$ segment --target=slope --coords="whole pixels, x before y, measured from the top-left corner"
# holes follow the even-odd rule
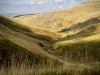
[[[46,30],[40,29],[39,28],[35,28],[35,27],[34,28],[33,27],[30,27],[28,25],[21,24],[21,22],[19,23],[19,22],[12,19],[8,19],[2,16],[0,16],[0,22],[5,25],[5,24],[8,24],[6,26],[14,30],[14,31],[20,32],[25,34],[34,38],[37,38],[41,40],[46,40],[49,41],[49,40],[55,40],[57,39],[60,38],[60,35],[58,35],[52,32],[50,32]],[[7,20],[7,21],[6,21]],[[32,35],[33,35],[33,36]],[[35,35],[35,36],[34,36]],[[40,38],[39,38],[40,37]]]
[[[99,47],[100,43],[100,29],[99,31],[100,27],[100,13],[95,12],[94,14],[93,12],[91,16],[91,14],[88,16],[83,19],[85,20],[79,20],[79,23],[75,24],[67,29],[66,27],[64,30],[60,31],[68,34],[67,35],[67,36],[58,40],[53,46],[54,50],[55,49],[54,51],[56,54],[64,57],[66,55],[67,57],[71,56],[70,58],[72,62],[73,58],[75,61],[81,61],[79,62],[88,61],[86,62],[93,61],[100,61],[99,56],[100,58],[100,45]],[[75,57],[77,58],[74,58]]]
[[[79,20],[83,19],[89,15],[90,14],[94,12],[100,11],[100,1],[96,1],[98,2],[89,2],[78,5],[71,8],[65,9],[58,11],[48,13],[33,15],[34,16],[29,16],[25,15],[27,16],[22,16],[21,18],[21,16],[17,18],[15,18],[25,24],[27,24],[32,27],[37,27],[46,29],[50,31],[57,32],[62,30],[63,29],[68,28],[74,24],[79,22]]]
[[[56,60],[61,63],[65,62],[61,59],[56,57],[57,56],[52,55],[45,51],[44,50],[42,47],[44,47],[41,45],[47,44],[47,41],[46,43],[43,41],[41,41],[38,37],[37,39],[29,36],[27,34],[23,33],[25,30],[24,31],[24,26],[18,24],[10,20],[5,19],[7,18],[1,17],[0,18],[0,35],[1,35],[0,39],[1,37],[0,41],[1,39],[0,44],[1,48],[0,49],[1,55],[2,53],[2,52],[4,49],[7,54],[7,51],[8,51],[8,55],[10,53],[11,54],[13,54],[15,52],[18,50],[19,53],[19,51],[21,52],[25,55],[27,56],[27,52],[29,52],[28,57],[29,56],[30,56],[29,54],[34,54],[30,57],[33,59],[37,59],[33,61],[38,61],[36,62],[34,63],[39,63],[39,61],[43,63],[41,58],[43,58],[44,63],[46,60],[47,62],[47,58],[48,58],[54,61]],[[12,52],[13,48],[14,49],[13,53],[11,53],[10,52],[11,51]],[[39,35],[40,38],[43,38],[41,37],[43,36]],[[35,36],[37,35],[33,35],[31,36]],[[28,31],[26,31],[26,32],[28,33]],[[4,43],[4,45],[1,44]],[[25,54],[23,53],[26,52]],[[10,48],[9,46],[10,44]],[[9,50],[10,50],[9,52],[8,49]],[[3,40],[5,41],[2,41]],[[9,42],[6,42],[7,41]]]
[[[17,18],[14,19],[16,19],[24,23],[24,24],[28,24],[31,27],[40,27],[59,34],[62,35],[62,38],[57,40],[52,44],[50,48],[52,49],[52,53],[56,54],[57,55],[63,57],[61,58],[66,58],[72,61],[74,61],[74,60],[82,62],[86,60],[89,61],[95,60],[96,61],[100,61],[99,56],[100,58],[100,46],[99,48],[100,42],[100,29],[99,31],[100,25],[100,1],[93,1],[95,2],[91,2],[83,3],[74,7],[73,7],[66,9],[58,11],[47,13],[34,15],[32,16],[21,16]],[[74,58],[75,56],[76,58],[76,59]]]

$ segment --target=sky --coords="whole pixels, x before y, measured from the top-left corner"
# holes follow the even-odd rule
[[[38,13],[49,12],[57,10],[63,9],[74,6],[75,5],[79,4],[88,0],[0,0],[0,13]]]

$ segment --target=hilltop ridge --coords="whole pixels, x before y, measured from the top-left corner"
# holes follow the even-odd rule
[[[48,31],[58,32],[65,28],[65,27],[68,28],[74,24],[79,22],[79,20],[83,19],[89,15],[90,14],[94,12],[100,11],[100,7],[99,9],[100,5],[100,1],[98,2],[94,2],[82,4],[75,6],[67,9],[51,12],[49,13],[39,14],[31,16],[25,16],[19,17],[16,19],[22,22],[22,23],[27,24],[32,27],[36,27],[46,29],[50,30]]]

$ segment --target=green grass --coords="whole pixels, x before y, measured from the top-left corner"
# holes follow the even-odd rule
[[[16,65],[17,66],[22,64],[23,62],[26,66],[26,63],[28,65],[32,65],[30,66],[35,65],[44,64],[42,63],[46,64],[47,62],[48,57],[42,55],[38,55],[31,52],[21,47],[6,39],[0,39],[0,67],[8,67],[12,66],[12,61],[13,63],[14,61],[13,65]]]
[[[66,58],[72,61],[84,62],[95,61],[100,61],[100,57],[99,59],[100,55],[100,42],[98,39],[98,41],[84,42],[82,41],[78,43],[75,43],[67,45],[61,45],[55,50],[55,54],[60,55],[58,56],[68,57]]]
[[[0,36],[0,70],[2,67],[7,68],[14,67],[16,69],[17,68],[21,68],[21,67],[25,68],[23,67],[27,68],[31,67],[29,68],[36,67],[34,68],[39,67],[40,67],[40,68],[44,66],[51,67],[49,66],[58,67],[56,66],[61,65],[63,64],[58,62],[60,61],[47,57],[49,56],[45,56],[41,54],[36,54],[30,51],[29,51],[26,49],[12,42],[1,35]]]

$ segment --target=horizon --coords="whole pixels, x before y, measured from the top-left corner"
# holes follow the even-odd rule
[[[15,0],[1,0],[0,3],[0,10],[1,12],[0,13],[41,13],[52,12],[53,11],[65,9],[76,5],[80,4],[84,2],[88,1],[90,0],[20,0],[22,1],[18,0],[17,1]]]

